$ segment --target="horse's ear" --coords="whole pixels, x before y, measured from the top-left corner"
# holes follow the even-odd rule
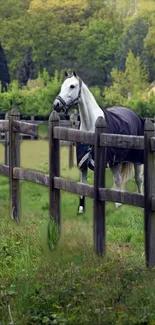
[[[77,76],[75,69],[74,71],[73,69],[73,74],[76,78]]]
[[[68,72],[66,70],[64,73],[66,78],[69,76]]]

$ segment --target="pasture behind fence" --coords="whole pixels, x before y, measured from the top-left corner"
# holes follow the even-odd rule
[[[124,204],[128,204],[144,208],[145,242],[146,266],[155,266],[155,165],[154,161],[155,143],[155,135],[153,122],[146,120],[144,136],[131,136],[107,134],[105,122],[100,116],[96,122],[95,133],[81,131],[60,126],[60,120],[58,115],[55,111],[50,115],[49,122],[49,175],[31,170],[20,168],[20,147],[19,134],[22,133],[28,134],[33,136],[37,135],[38,128],[35,124],[19,121],[19,112],[16,110],[12,110],[9,116],[9,120],[0,121],[0,131],[9,132],[9,141],[11,145],[9,147],[9,166],[4,165],[0,165],[0,173],[10,177],[10,214],[12,218],[18,221],[20,220],[20,179],[44,185],[49,187],[49,195],[50,217],[54,219],[60,231],[61,229],[60,189],[73,193],[90,197],[94,199],[94,245],[96,253],[100,255],[105,254],[106,248],[106,228],[105,201],[119,202]],[[144,195],[135,193],[131,193],[127,191],[120,191],[105,188],[105,175],[106,171],[105,156],[107,147],[120,147],[125,148],[140,149],[144,149]],[[64,179],[60,175],[60,140],[83,143],[94,146],[95,157],[94,186]]]

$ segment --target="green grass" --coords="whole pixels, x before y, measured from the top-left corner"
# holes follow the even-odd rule
[[[15,325],[51,324],[68,325],[83,324],[107,324],[155,324],[155,310],[154,306],[155,296],[155,280],[154,271],[145,269],[143,210],[139,208],[124,205],[116,211],[114,203],[106,203],[106,217],[107,251],[106,258],[97,257],[94,253],[93,244],[93,203],[91,199],[86,199],[86,213],[82,216],[77,216],[78,196],[62,192],[61,199],[62,231],[58,246],[53,252],[49,250],[47,238],[47,229],[49,221],[49,194],[47,188],[39,185],[21,181],[21,221],[18,226],[9,218],[9,185],[8,178],[0,176],[0,296],[0,325],[12,324],[8,306],[10,307],[11,315]],[[38,170],[48,173],[48,143],[44,141],[23,141],[21,145],[21,166]],[[61,148],[61,173],[63,177],[79,180],[79,172],[75,166],[72,170],[68,170],[68,148]],[[135,181],[130,181],[127,186],[128,190],[136,191]],[[108,170],[107,175],[107,187],[112,187],[112,177]],[[93,173],[89,172],[88,183],[93,184]],[[2,164],[4,155],[4,149],[1,145],[0,150]]]

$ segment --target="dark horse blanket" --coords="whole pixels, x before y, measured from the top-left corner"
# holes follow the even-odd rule
[[[143,136],[144,134],[144,126],[145,120],[136,115],[134,111],[124,107],[111,107],[113,108],[104,109],[103,112],[104,112],[107,125],[107,133],[116,134],[130,135]],[[106,153],[106,161],[108,166],[110,167],[114,166],[120,163],[127,162],[142,164],[144,163],[144,154],[143,150],[128,149],[120,148],[109,148],[108,146]],[[83,144],[77,143],[76,148],[77,160],[77,164],[80,169],[90,168],[90,169],[94,170],[94,151],[92,147]]]

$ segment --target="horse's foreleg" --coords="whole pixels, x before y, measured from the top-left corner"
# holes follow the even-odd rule
[[[143,192],[143,166],[139,164],[134,164],[135,174],[135,180],[137,185],[138,191],[138,193],[142,194]]]
[[[114,184],[114,188],[117,190],[121,190],[122,188],[122,178],[120,170],[120,165],[116,165],[116,166],[111,167],[111,170],[113,174]],[[123,204],[121,203],[116,202],[115,205],[117,209],[119,207]]]
[[[79,201],[78,214],[82,214],[85,210],[85,196],[80,196]],[[82,170],[81,171],[81,175],[80,182],[85,184],[87,179],[87,174],[88,170],[86,169]]]

